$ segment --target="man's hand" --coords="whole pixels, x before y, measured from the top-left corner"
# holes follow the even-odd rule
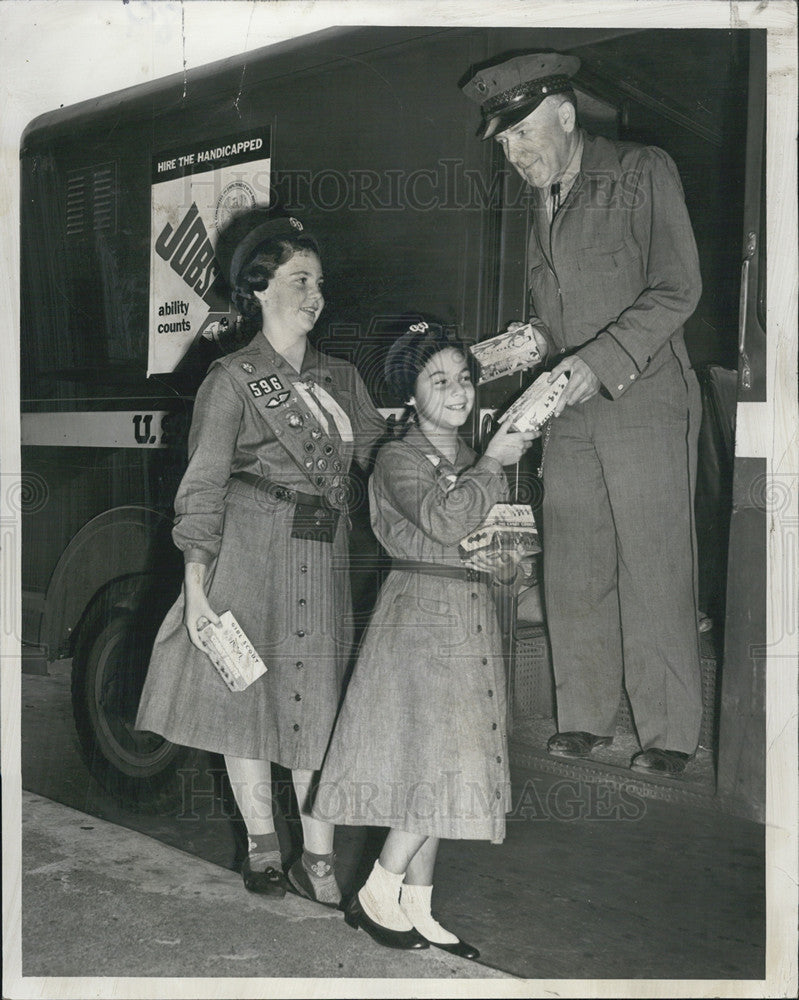
[[[549,345],[547,340],[540,328],[539,321],[532,317],[529,322],[530,322],[535,342],[540,354],[542,362],[545,360],[549,352]]]
[[[549,346],[545,337],[540,328],[540,321],[535,317],[531,317],[528,322],[532,329],[534,340],[540,355],[541,361],[544,361],[549,351]],[[517,321],[513,321],[506,326],[508,332],[525,327],[528,323]]]
[[[552,382],[565,372],[570,373],[568,384],[561,395],[553,412],[553,417],[559,416],[565,407],[583,403],[598,393],[601,383],[587,363],[578,356],[574,355],[565,359],[555,366],[549,375],[548,382]]]

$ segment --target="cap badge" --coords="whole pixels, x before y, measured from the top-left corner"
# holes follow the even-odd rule
[[[242,362],[241,367],[246,373],[251,374],[255,372],[254,366],[248,362]]]
[[[293,217],[289,217],[289,222],[291,226],[299,231],[303,231],[303,226],[301,222],[297,219]]]
[[[486,83],[480,78],[475,85],[477,90],[481,93],[485,93],[487,89]]]

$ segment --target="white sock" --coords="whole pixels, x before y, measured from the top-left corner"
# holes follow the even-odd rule
[[[401,890],[400,907],[419,933],[429,941],[438,944],[456,944],[459,938],[444,928],[431,914],[431,904],[432,886],[412,885],[404,883]]]
[[[372,872],[358,894],[359,900],[366,914],[375,922],[391,930],[408,931],[412,929],[413,925],[400,908],[399,899],[400,888],[404,878],[404,873],[397,874],[387,871],[376,859]]]

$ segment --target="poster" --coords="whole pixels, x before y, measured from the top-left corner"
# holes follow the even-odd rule
[[[270,187],[270,129],[266,127],[210,139],[205,144],[189,143],[154,155],[152,163],[150,306],[147,375],[172,372],[197,338],[217,336],[233,319],[225,282],[215,253],[218,237],[235,214],[258,207],[268,207]]]

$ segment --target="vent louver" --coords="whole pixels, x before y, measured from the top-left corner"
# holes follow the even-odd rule
[[[66,231],[68,236],[81,235],[99,231],[116,229],[116,164],[111,162],[72,172],[67,175],[66,208]]]

